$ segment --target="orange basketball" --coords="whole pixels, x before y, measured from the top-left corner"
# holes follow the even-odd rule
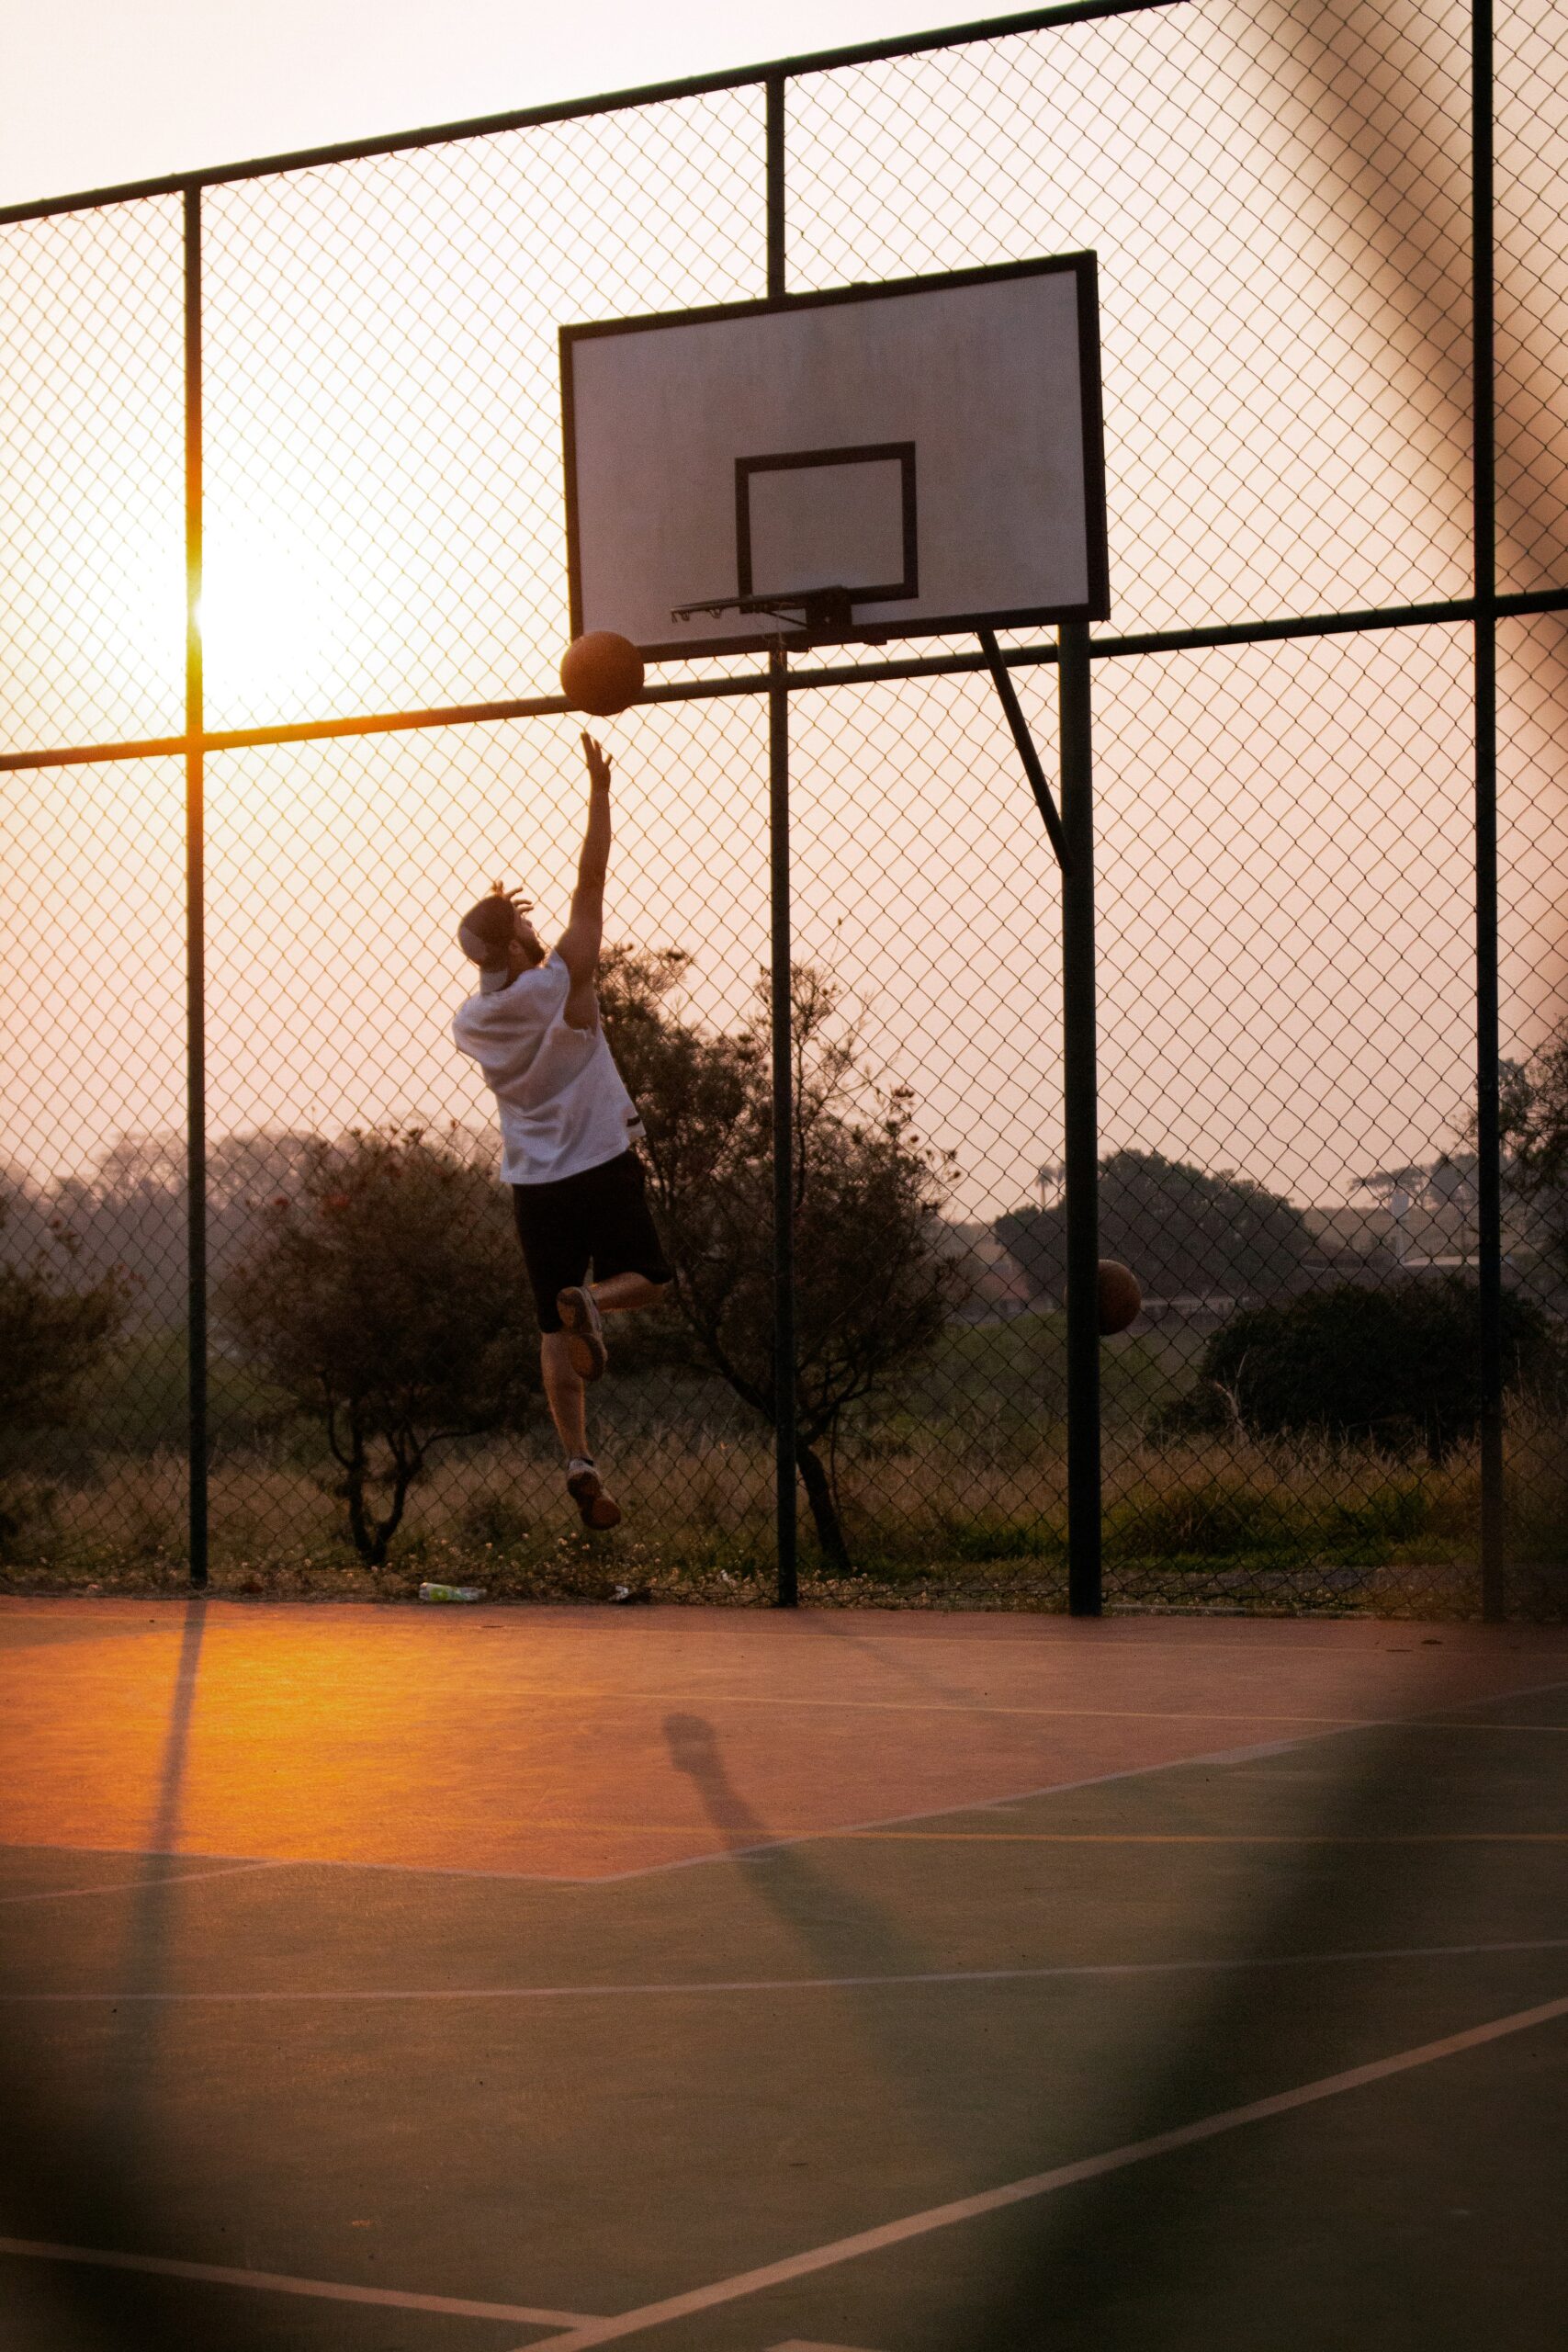
[[[1125,1330],[1135,1318],[1142,1306],[1142,1293],[1136,1278],[1124,1264],[1114,1261],[1100,1261],[1098,1268],[1098,1304],[1099,1328],[1102,1336],[1110,1336]]]
[[[644,682],[644,665],[637,649],[623,636],[612,631],[589,631],[572,642],[559,665],[562,690],[572,707],[597,717],[611,717],[623,711],[641,691]]]

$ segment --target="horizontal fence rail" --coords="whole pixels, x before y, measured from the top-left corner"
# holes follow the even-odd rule
[[[429,1577],[499,1592],[1560,1615],[1568,1584],[1568,993],[1564,691],[1568,43],[1541,6],[1109,0],[0,211],[8,380],[0,443],[0,863],[10,883],[0,1242],[0,1577],[111,1588],[188,1577],[221,1589],[410,1591]],[[577,729],[553,675],[567,630],[555,337],[558,325],[1088,250],[1100,256],[1114,621],[1059,641],[1004,631],[999,647],[1073,843],[1064,879],[975,639],[662,667],[619,720],[604,1021],[646,1118],[649,1188],[678,1272],[673,1306],[618,1324],[595,1421],[626,1523],[591,1537],[564,1496],[486,1097],[446,1035],[466,984],[456,919],[501,874],[562,922],[583,815]],[[1103,1344],[1086,1317],[1095,1253],[1134,1268],[1143,1312]]]
[[[560,695],[427,710],[378,713],[269,728],[245,729],[0,755],[0,772],[181,754],[193,740],[206,750],[230,750],[506,719],[569,715],[573,706]],[[1088,650],[1093,661],[1140,653],[1274,641],[1476,619],[1476,601],[1463,598],[1443,603],[1351,614],[1309,616],[1265,623],[1091,639]],[[952,654],[791,670],[784,683],[791,695],[833,686],[983,672],[988,666],[986,654]],[[773,691],[770,675],[761,673],[645,687],[628,707],[760,695]],[[1568,591],[1551,590],[1495,599],[1497,618],[1568,610]],[[1001,657],[1009,670],[1057,662],[1058,648],[1048,644],[1002,649]]]

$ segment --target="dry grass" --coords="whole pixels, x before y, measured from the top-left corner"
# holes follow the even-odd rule
[[[416,1487],[388,1568],[374,1574],[352,1555],[327,1478],[278,1454],[236,1453],[219,1459],[211,1477],[213,1589],[231,1593],[411,1597],[423,1578],[481,1584],[499,1596],[604,1599],[621,1588],[664,1596],[756,1601],[772,1588],[772,1446],[768,1435],[644,1429],[604,1450],[628,1518],[612,1537],[589,1538],[576,1525],[555,1458],[534,1438],[452,1452]],[[1239,1435],[1152,1445],[1130,1429],[1106,1436],[1104,1532],[1108,1590],[1124,1604],[1411,1609],[1450,1616],[1473,1612],[1480,1477],[1473,1450],[1461,1450],[1439,1469],[1331,1445],[1256,1443]],[[1060,1604],[1066,1575],[1066,1456],[1061,1429],[956,1430],[928,1422],[881,1432],[838,1463],[845,1524],[861,1575],[840,1588],[816,1578],[809,1518],[803,1513],[803,1561],[817,1599],[884,1597],[909,1603]],[[185,1464],[176,1454],[107,1457],[90,1478],[9,1489],[15,1517],[6,1580],[15,1589],[178,1589],[186,1576]],[[1541,1418],[1510,1431],[1510,1488],[1522,1500],[1509,1532],[1521,1600],[1559,1611],[1568,1593],[1568,1446],[1562,1428]]]

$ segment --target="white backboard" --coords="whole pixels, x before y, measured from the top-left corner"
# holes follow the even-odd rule
[[[734,611],[674,621],[673,608],[700,601],[845,588],[851,612],[813,637],[908,637],[1108,615],[1095,263],[1086,254],[744,305],[561,330],[571,630],[615,629],[654,659],[757,648],[795,633],[778,619]]]

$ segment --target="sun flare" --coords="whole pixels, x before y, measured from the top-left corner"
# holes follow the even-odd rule
[[[253,536],[209,551],[197,612],[209,693],[223,699],[296,692],[319,672],[335,629],[333,603],[317,563],[304,547]]]

